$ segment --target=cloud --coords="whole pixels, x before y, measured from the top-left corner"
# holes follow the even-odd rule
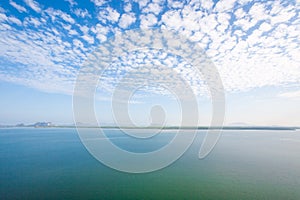
[[[185,60],[175,55],[187,55],[183,58],[191,60],[194,54],[202,53],[202,50],[194,47],[195,43],[191,44],[187,42],[181,44],[176,42],[176,36],[165,34],[163,38],[158,31],[146,32],[131,31],[124,33],[120,33],[114,41],[108,41],[110,45],[105,45],[100,47],[95,55],[95,59],[92,59],[90,64],[83,68],[85,77],[81,82],[84,86],[82,92],[87,91],[89,80],[94,80],[95,72],[96,69],[102,69],[108,65],[100,79],[100,86],[105,91],[112,92],[117,88],[123,91],[134,91],[136,87],[143,85],[146,93],[160,94],[167,95],[164,90],[158,89],[162,86],[169,91],[173,92],[182,97],[186,97],[189,95],[188,91],[192,90],[198,95],[207,94],[207,89],[202,76],[194,70],[198,70]],[[110,51],[116,57],[112,61],[105,59],[110,57]],[[211,83],[215,81],[209,74],[206,80]],[[164,53],[165,49],[170,50],[173,54]],[[213,83],[215,88],[218,84]],[[136,52],[135,49],[142,49]],[[161,48],[165,48],[162,50],[156,50]]]
[[[26,8],[18,4],[11,0],[9,2],[9,4],[19,11],[20,12],[27,12]]]
[[[168,3],[168,7],[171,8],[178,9],[183,7],[184,6],[184,2],[183,1],[173,0],[168,0],[167,3]]]
[[[224,11],[228,12],[232,11],[236,2],[236,0],[221,0],[217,2],[214,9],[217,12],[224,12]]]
[[[9,22],[17,23],[21,25],[19,21],[12,17],[5,15],[5,22],[0,25],[1,34],[0,43],[1,48],[0,51],[1,58],[0,73],[0,79],[36,88],[44,91],[71,94],[77,70],[76,69],[85,57],[85,53],[79,49],[79,51],[67,41],[64,41],[64,32],[61,30],[57,30],[59,27],[54,28],[51,24],[50,16],[43,14],[42,18],[26,17],[24,20],[24,27],[26,23],[27,28],[21,30]],[[35,29],[34,26],[39,26],[39,29]]]
[[[66,22],[71,23],[69,24],[74,24],[75,22],[75,20],[68,14],[60,10],[58,10],[51,8],[49,8],[44,11],[51,17],[52,21],[53,21],[57,18],[64,20]]]
[[[30,27],[32,24],[34,27],[38,27],[40,26],[42,22],[37,18],[31,17],[28,17],[24,18],[23,22],[25,27]]]
[[[296,1],[255,2],[251,3],[247,1],[220,1],[215,3],[211,0],[193,0],[183,4],[182,1],[150,1],[146,0],[138,1],[126,1],[123,8],[112,7],[105,1],[91,1],[96,5],[95,9],[87,10],[77,5],[69,11],[64,11],[52,8],[47,8],[32,0],[25,0],[27,6],[39,13],[39,18],[29,12],[21,18],[8,10],[16,8],[20,12],[28,12],[27,8],[21,6],[10,0],[10,6],[0,9],[0,47],[0,79],[30,86],[46,91],[58,92],[70,94],[80,66],[85,62],[89,54],[98,48],[113,36],[130,27],[138,27],[145,29],[152,27],[160,27],[165,30],[171,29],[197,43],[214,63],[219,72],[227,92],[239,92],[261,87],[272,86],[276,87],[300,84],[299,45],[300,36],[299,23],[299,8]],[[148,56],[141,53],[134,55],[128,54],[127,59],[120,60],[120,64],[116,64],[110,73],[106,74],[104,88],[114,88],[114,82],[119,80],[121,74],[128,72],[139,65],[164,66],[174,66],[174,70],[188,80],[192,88],[200,93],[204,91],[203,84],[190,65],[173,56],[168,56],[158,52],[149,52]],[[150,73],[159,73],[159,69],[154,66]]]
[[[129,12],[131,12],[132,8],[132,4],[130,2],[126,2],[124,6],[124,11],[128,13]]]
[[[213,13],[202,15],[201,8],[195,7],[201,5],[187,6],[181,11],[181,14],[187,13],[185,17],[181,17],[178,11],[169,11],[162,16],[162,21],[166,27],[173,28],[190,37],[196,40],[195,35],[199,38],[199,43],[203,48],[207,49],[207,53],[217,66],[227,91],[243,91],[258,87],[262,87],[270,85],[277,86],[284,85],[290,83],[299,84],[299,65],[297,62],[296,51],[299,55],[299,47],[294,42],[299,41],[299,37],[296,36],[296,32],[300,33],[290,21],[295,15],[295,7],[278,4],[278,10],[282,11],[286,11],[285,16],[288,21],[274,26],[272,22],[273,16],[270,14],[272,7],[263,3],[255,3],[248,14],[242,9],[233,7],[233,12],[228,13],[228,9],[231,11],[233,3],[227,8],[220,5],[215,9],[218,13]],[[231,24],[232,15],[236,16],[235,21]]]
[[[94,37],[90,36],[92,35],[87,34],[85,35],[83,35],[82,38],[90,44],[93,44],[94,42]]]
[[[204,0],[196,1],[194,0],[194,2],[193,1],[190,3],[194,3],[197,2],[198,4],[198,1],[201,5],[201,9],[202,8],[205,10],[209,10],[209,12],[212,8],[214,4],[215,3],[211,0]]]
[[[39,13],[42,11],[41,6],[36,1],[32,0],[24,0],[24,1],[27,5],[28,6],[35,11]]]
[[[118,21],[120,16],[119,12],[114,9],[110,7],[109,7],[105,9],[102,9],[99,13],[98,19],[102,22],[105,23],[109,22],[113,22],[114,23]]]
[[[14,17],[8,17],[8,21],[12,23],[14,23],[20,26],[22,25],[22,22],[18,19]]]
[[[182,19],[179,12],[175,11],[169,11],[167,12],[162,16],[162,20],[161,20],[163,24],[164,24],[168,27],[172,29],[179,30],[180,26],[181,28],[183,24],[182,23]]]
[[[97,6],[99,7],[105,5],[107,2],[104,0],[91,0],[91,2],[92,2]]]
[[[148,13],[150,14],[142,15],[140,17],[140,27],[143,28],[147,28],[155,26],[157,23],[157,18],[154,14]]]
[[[149,4],[145,7],[143,8],[142,12],[145,13],[152,13],[156,15],[158,15],[162,10],[162,6],[158,3],[151,3]]]
[[[84,18],[88,17],[91,18],[91,16],[87,10],[85,9],[76,8],[74,11],[74,14],[78,17]]]
[[[73,0],[64,0],[69,3],[72,8],[74,5],[78,5],[77,2],[76,2]]]
[[[141,9],[145,7],[150,1],[151,0],[134,0],[135,2],[139,4],[139,9]]]
[[[126,28],[127,28],[136,21],[136,17],[135,17],[134,13],[126,13],[122,15],[120,19],[119,24],[120,27],[125,29]]]
[[[96,24],[95,26],[91,27],[91,31],[95,34],[97,39],[101,42],[102,42],[106,41],[108,32],[109,32],[109,28],[106,27],[100,24]]]

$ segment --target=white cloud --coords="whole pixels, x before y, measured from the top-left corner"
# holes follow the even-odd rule
[[[32,17],[26,17],[24,20],[24,26],[27,26],[32,25],[36,27],[40,26],[42,23],[39,19]]]
[[[75,22],[75,21],[71,16],[67,14],[62,12],[60,17],[67,22],[71,23],[72,24],[76,23]]]
[[[250,8],[249,13],[250,16],[255,19],[264,20],[268,20],[269,18],[269,16],[265,8],[265,5],[257,2],[258,3],[256,3]]]
[[[12,6],[20,12],[27,12],[26,8],[22,6],[11,0],[9,2],[9,4]]]
[[[98,18],[101,22],[106,23],[107,21],[110,22],[114,22],[114,23],[118,21],[120,16],[120,14],[114,9],[110,7],[107,8],[103,10],[103,8],[99,13]]]
[[[10,17],[9,16],[8,21],[16,24],[20,26],[22,25],[22,22],[18,19],[14,17]]]
[[[24,0],[24,1],[27,5],[28,6],[35,11],[39,13],[41,12],[41,9],[42,11],[40,4],[33,0]]]
[[[183,8],[184,4],[184,2],[179,0],[180,1],[176,0],[167,0],[168,6],[168,7],[177,9],[182,8]]]
[[[236,9],[234,13],[233,13],[236,17],[238,19],[244,18],[246,16],[246,12],[242,9],[244,8],[238,8],[237,11]]]
[[[58,27],[54,28],[50,21],[43,18],[34,18],[29,16],[24,19],[24,24],[40,26],[38,30],[29,26],[25,29],[17,30],[15,25],[8,23],[12,22],[21,25],[20,20],[9,15],[0,26],[1,37],[0,42],[1,49],[0,50],[1,60],[5,60],[9,61],[1,64],[0,71],[0,79],[3,80],[25,85],[49,92],[55,92],[71,94],[77,70],[73,66],[79,66],[86,56],[85,53],[89,51],[83,46],[78,50],[72,46],[69,42],[63,40],[64,34],[61,30],[57,30]],[[68,27],[67,23],[64,27]],[[1,28],[5,25],[5,29]],[[46,14],[44,17],[48,17]]]
[[[288,8],[284,8],[279,12],[281,13],[274,15],[276,16],[272,16],[271,20],[271,24],[274,25],[280,23],[286,22],[290,20],[290,19],[296,15],[296,14],[293,10],[293,9]]]
[[[80,40],[76,39],[73,40],[73,45],[77,48],[84,49],[84,45],[83,44]]]
[[[101,42],[102,42],[106,41],[107,37],[105,36],[107,35],[109,31],[108,27],[106,27],[100,24],[96,24],[96,26],[95,26],[90,29],[92,33],[93,32],[95,35],[96,33],[96,38]]]
[[[78,17],[84,18],[88,17],[91,18],[91,16],[87,10],[85,9],[76,8],[74,11],[74,14]]]
[[[80,30],[84,33],[82,34],[87,34],[89,32],[89,28],[85,25],[81,26],[82,25],[78,25]]]
[[[95,5],[100,7],[101,6],[102,6],[108,2],[105,0],[91,0],[91,3],[92,1]]]
[[[71,23],[69,24],[74,24],[75,22],[75,20],[68,14],[60,10],[58,10],[51,8],[49,8],[44,11],[51,17],[52,21],[55,21],[56,17],[57,18],[64,20],[66,22]]]
[[[157,3],[151,3],[149,4],[145,7],[143,8],[142,12],[145,13],[152,13],[156,15],[158,15],[162,10],[162,6]]]
[[[299,39],[300,41],[299,19],[295,18],[296,14],[300,10],[291,3],[282,4],[278,1],[272,2],[255,2],[247,13],[243,9],[248,1],[219,1],[213,10],[213,1],[192,1],[181,8],[181,2],[168,0],[169,6],[175,8],[159,14],[164,11],[164,5],[159,1],[136,1],[142,10],[139,16],[141,29],[153,26],[160,26],[165,29],[173,29],[193,41],[197,41],[199,46],[204,49],[218,69],[227,92],[239,92],[267,86],[300,85],[300,60]],[[121,15],[118,11],[110,7],[104,6],[105,1],[92,1],[98,6],[96,10],[100,22],[95,24],[87,20],[75,22],[75,15],[81,17],[88,17],[94,14],[82,9],[74,9],[72,14],[51,8],[42,11],[40,5],[32,0],[26,0],[26,4],[34,10],[41,13],[41,17],[37,18],[29,15],[21,20],[2,9],[0,13],[0,31],[1,35],[0,42],[0,54],[2,59],[22,67],[16,69],[12,67],[5,71],[0,66],[0,80],[13,81],[45,90],[64,92],[70,94],[79,66],[85,61],[87,54],[98,47],[94,44],[106,42],[108,35],[120,33],[131,25],[138,21],[133,11],[130,3],[126,2],[123,9],[127,12]],[[160,59],[156,59],[153,52],[146,60],[144,55],[130,56],[122,62],[128,66],[116,65],[120,68],[113,73],[123,74],[119,70],[130,70],[143,61],[149,65],[175,65],[177,61],[170,57],[158,55]],[[199,79],[188,65],[177,62],[178,66],[176,70],[188,79],[194,90],[203,89]],[[106,85],[111,88],[116,79],[108,74]],[[24,25],[24,29],[20,30],[16,27]],[[157,68],[153,68],[153,73],[158,73]],[[20,76],[14,71],[20,70]],[[288,96],[293,94],[285,94],[282,96]],[[235,18],[234,24],[230,22]],[[119,26],[110,25],[115,23]],[[235,8],[235,4],[240,5]]]
[[[132,6],[130,2],[126,2],[124,6],[124,11],[127,12],[131,12],[132,8]]]
[[[150,13],[146,15],[141,15],[140,18],[140,24],[141,28],[146,28],[151,27],[157,24],[157,17],[153,14]]]
[[[260,30],[264,32],[270,31],[272,28],[272,26],[268,23],[264,22],[260,25],[259,30]]]
[[[163,15],[161,21],[164,24],[168,27],[172,29],[179,30],[179,29],[182,25],[182,19],[179,12],[175,11],[169,11],[164,14]]]
[[[258,87],[262,87],[270,85],[283,85],[289,83],[299,84],[300,76],[300,71],[299,64],[295,60],[299,60],[296,55],[300,53],[299,48],[295,43],[295,38],[297,42],[300,38],[296,39],[299,29],[287,21],[277,27],[272,25],[272,19],[277,20],[269,12],[262,3],[255,3],[250,13],[243,12],[243,9],[238,9],[233,12],[237,19],[232,26],[229,22],[230,16],[222,12],[227,11],[232,9],[235,2],[230,3],[223,1],[218,3],[215,9],[218,13],[214,16],[214,13],[202,15],[200,11],[196,11],[192,6],[187,6],[181,11],[182,17],[180,15],[180,11],[169,11],[163,15],[162,22],[168,27],[177,30],[182,30],[183,26],[187,30],[195,31],[192,37],[197,34],[197,38],[202,38],[199,44],[209,44],[207,53],[215,63],[219,70],[227,91],[243,91]],[[290,20],[295,13],[295,8],[291,9],[290,6],[283,6],[278,3],[278,11],[286,10],[285,16],[279,18],[283,19],[281,23],[285,20]],[[235,28],[234,35],[229,34],[233,27]],[[185,31],[180,32],[188,36],[190,33]],[[260,20],[266,20],[259,26]],[[236,29],[238,27],[242,28],[242,30]],[[200,6],[195,3],[195,7]],[[209,38],[205,42],[204,38]],[[195,27],[199,27],[198,31]],[[247,32],[252,29],[254,31]],[[273,27],[275,28],[272,32]]]
[[[64,0],[69,3],[72,8],[74,5],[78,5],[76,4],[78,3],[73,0]]]
[[[145,7],[150,1],[151,0],[134,0],[135,2],[139,4],[139,8],[141,9]]]
[[[236,0],[222,0],[218,1],[214,9],[217,12],[225,12],[223,11],[231,12],[233,9],[236,2]]]
[[[245,18],[238,19],[234,22],[234,26],[235,25],[239,27],[245,32],[246,32],[251,28],[255,26],[257,24],[258,20],[248,17],[243,17]]]
[[[136,21],[136,17],[135,17],[134,13],[126,13],[122,15],[120,19],[119,24],[120,27],[125,29],[126,28],[132,24]]]
[[[94,42],[94,37],[90,36],[92,35],[86,34],[81,37],[90,44],[93,44]]]
[[[201,4],[201,6],[202,8],[207,10],[211,10],[214,4],[215,3],[211,0],[200,0]]]

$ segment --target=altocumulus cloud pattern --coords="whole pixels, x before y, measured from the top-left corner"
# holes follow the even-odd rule
[[[197,0],[185,1],[163,0],[102,1],[98,0],[82,1],[67,0],[58,3],[62,5],[47,1],[26,0],[22,1],[10,0],[0,2],[0,80],[17,83],[48,92],[57,92],[71,95],[78,71],[88,56],[92,52],[110,37],[126,30],[138,28],[143,29],[154,28],[171,29],[198,43],[214,63],[218,70],[226,91],[231,92],[245,91],[253,88],[267,86],[286,86],[299,85],[300,81],[299,39],[300,33],[299,0],[252,1],[248,0],[226,0],[215,2],[211,0]],[[185,63],[161,53],[160,56],[165,57],[163,61],[152,59],[152,62],[181,63],[178,68],[184,67]],[[195,88],[200,84],[192,71],[184,71],[191,86]],[[104,85],[109,89],[114,82],[112,74],[110,79],[109,74]],[[300,95],[299,91],[288,95]],[[130,63],[130,58],[126,61]]]

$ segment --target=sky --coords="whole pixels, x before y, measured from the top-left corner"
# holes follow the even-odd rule
[[[77,1],[71,0],[38,1],[34,0],[5,0],[0,3],[0,124],[31,123],[38,121],[50,121],[56,124],[74,124],[72,98],[77,76],[90,58],[89,55],[110,43],[116,35],[137,30],[149,30],[156,29],[171,30],[197,44],[217,69],[223,85],[226,99],[225,110],[225,125],[238,124],[300,126],[300,5],[300,0],[273,0],[269,1],[231,0],[218,1],[214,0],[195,0],[187,1],[165,0],[128,0],[122,1],[86,0]],[[189,84],[197,97],[199,113],[199,125],[206,125],[210,123],[211,115],[211,104],[209,95],[205,91],[205,84],[189,64],[178,56],[170,55],[165,52],[149,50],[133,52],[117,59],[106,72],[99,84],[95,104],[97,119],[104,124],[115,124],[110,98],[118,82],[136,66],[151,65],[154,72],[158,66],[169,67],[179,73]],[[180,125],[180,105],[169,96],[167,91],[161,90],[157,87],[152,87],[135,92],[129,105],[131,118],[136,124],[149,125],[151,106],[160,105],[165,108],[167,125]],[[168,78],[163,82],[156,81],[159,84],[176,85],[173,78]],[[136,81],[136,76],[128,79],[131,84]],[[140,69],[139,76],[146,76]]]

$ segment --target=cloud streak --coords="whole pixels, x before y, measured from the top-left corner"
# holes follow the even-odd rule
[[[39,13],[43,10],[42,9],[39,4],[39,3],[33,0],[24,0],[24,1],[27,5],[28,6],[33,10],[37,12],[38,13]]]
[[[9,2],[9,4],[19,11],[19,12],[23,13],[21,12],[27,12],[27,9],[24,7],[11,0]]]

